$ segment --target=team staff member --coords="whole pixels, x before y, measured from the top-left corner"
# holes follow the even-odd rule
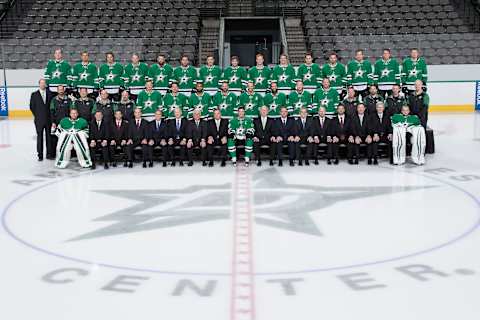
[[[54,159],[55,155],[52,149],[51,134],[50,130],[51,126],[50,103],[53,97],[52,93],[47,88],[46,80],[42,79],[39,82],[39,89],[31,94],[30,103],[30,109],[34,117],[34,122],[37,135],[37,151],[38,161],[43,161],[44,154],[43,149],[44,133],[45,135],[46,149],[47,159]]]
[[[115,158],[116,149],[119,148],[122,150],[122,153],[126,154],[129,126],[127,121],[124,120],[121,110],[116,110],[114,115],[115,119],[112,125],[111,130],[111,138],[109,146],[111,159],[112,163],[111,163],[113,167],[116,167],[117,165]],[[125,157],[124,167],[128,166],[127,160]]]
[[[147,164],[146,165],[148,154],[148,143],[149,135],[148,122],[142,118],[142,112],[140,108],[136,108],[134,112],[134,118],[129,124],[129,130],[127,143],[127,147],[128,167],[133,169],[134,153],[134,149],[140,145],[142,149],[142,155],[143,167],[146,168]],[[153,166],[151,159],[150,160],[150,166]]]
[[[111,123],[104,120],[103,112],[99,111],[96,111],[93,119],[90,124],[89,128],[90,152],[92,163],[91,168],[92,170],[96,169],[96,151],[100,150],[102,154],[103,161],[105,169],[109,169],[109,153],[108,142],[111,138],[110,127],[111,127]]]

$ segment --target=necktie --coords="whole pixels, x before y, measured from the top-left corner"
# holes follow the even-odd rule
[[[342,128],[344,124],[343,117],[340,117],[340,124]]]
[[[264,118],[262,118],[262,128],[264,131],[266,123],[266,119]]]
[[[199,121],[197,120],[195,121],[196,123],[197,129],[199,126]]]
[[[305,128],[305,121],[306,120],[302,119],[302,126],[304,130]]]
[[[101,123],[102,122],[98,121],[97,122],[98,129],[100,129],[100,125]]]
[[[178,132],[180,128],[180,120],[177,120],[176,123],[176,128]]]
[[[41,91],[41,93],[42,99],[44,104],[46,104],[46,102],[45,91]]]
[[[160,125],[160,121],[158,121],[156,122],[157,126],[156,128],[157,130],[158,131],[159,131]]]
[[[282,120],[283,122],[284,127],[286,124],[286,120],[285,119]]]
[[[117,121],[117,127],[120,128],[121,124],[121,122],[119,121]]]
[[[138,129],[140,126],[140,120],[136,120],[137,126]]]
[[[363,116],[360,116],[360,124],[362,127],[363,123]]]
[[[218,120],[216,120],[216,124],[217,132],[219,131],[220,121]]]
[[[321,128],[323,128],[324,123],[324,119],[322,118],[320,118],[321,124]]]
[[[382,121],[383,115],[381,114],[379,115],[380,123],[382,123]]]

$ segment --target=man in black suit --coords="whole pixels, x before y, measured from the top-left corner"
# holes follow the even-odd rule
[[[207,121],[201,119],[201,110],[197,108],[193,112],[193,119],[189,121],[189,125],[187,127],[187,146],[188,166],[193,166],[193,148],[200,147],[202,166],[207,166],[206,158],[207,136]]]
[[[123,153],[126,154],[126,148],[128,137],[129,126],[127,121],[123,120],[123,115],[121,110],[116,110],[114,114],[114,120],[112,124],[111,130],[110,151],[110,155],[112,163],[113,168],[117,166],[115,158],[116,149],[121,148]],[[124,168],[128,166],[126,157],[125,157]]]
[[[228,128],[228,120],[222,118],[220,109],[215,109],[213,115],[213,119],[208,121],[207,134],[207,151],[209,164],[209,168],[214,166],[213,156],[214,149],[217,145],[220,149],[221,165],[223,168],[226,164],[227,150]]]
[[[313,141],[313,156],[315,160],[315,164],[318,165],[318,148],[321,143],[327,143],[327,162],[330,166],[332,163],[332,144],[333,142],[331,134],[333,124],[332,120],[326,117],[326,109],[323,105],[318,108],[318,117],[313,118],[313,122],[311,126],[311,130],[310,137]],[[335,158],[333,163],[338,165],[338,158]]]
[[[312,131],[312,125],[313,121],[312,118],[308,117],[308,110],[303,107],[300,110],[300,116],[296,120],[296,129],[297,135],[295,136],[296,150],[296,155],[298,162],[299,166],[303,166],[303,160],[305,161],[305,165],[310,166],[309,160],[311,156],[312,152],[313,143],[313,139],[311,135]],[[306,146],[303,149],[302,146]]]
[[[353,152],[353,144],[349,143],[349,139],[351,135],[351,118],[345,114],[345,108],[341,103],[337,107],[337,117],[332,120],[331,132],[332,140],[331,146],[332,158],[335,159],[333,163],[338,164],[338,150],[340,144],[347,144],[347,157],[350,163],[354,163],[352,162]]]
[[[353,145],[353,153],[354,151],[353,160],[348,161],[351,164],[358,164],[359,155],[360,151],[360,145],[363,143],[367,145],[367,153],[368,163],[372,165],[372,144],[373,140],[370,134],[371,131],[369,126],[370,126],[366,112],[365,104],[361,103],[357,105],[357,114],[352,118],[351,134],[349,138],[349,143]]]
[[[273,134],[274,119],[268,117],[268,112],[269,110],[267,106],[262,106],[260,109],[260,116],[254,119],[253,121],[255,132],[253,139],[254,145],[254,150],[255,156],[257,160],[257,166],[261,166],[261,146],[268,146],[270,154],[269,161],[270,159],[270,166],[274,166],[275,151],[277,147],[276,138]]]
[[[295,152],[296,147],[295,138],[297,134],[295,120],[289,117],[288,116],[288,111],[286,107],[282,107],[280,113],[280,117],[276,119],[274,130],[274,136],[276,137],[277,147],[277,155],[279,162],[278,166],[283,166],[282,155],[283,157],[283,146],[286,145],[288,146],[289,161],[290,166],[294,166]]]
[[[161,158],[163,163],[163,167],[167,166],[166,160],[167,146],[167,126],[166,122],[163,118],[163,113],[161,109],[158,109],[155,113],[154,120],[150,122],[150,129],[149,152],[149,159],[153,159],[153,152],[155,147],[161,147]]]
[[[188,121],[182,115],[182,111],[178,106],[174,112],[175,119],[169,120],[168,125],[168,150],[169,158],[172,162],[171,163],[171,167],[175,166],[175,147],[178,146],[180,147],[180,166],[183,166],[183,162],[185,157],[187,140],[187,133]]]
[[[370,123],[370,133],[372,137],[372,148],[373,164],[378,166],[378,143],[382,142],[387,144],[389,158],[392,159],[392,133],[393,131],[390,118],[390,115],[386,114],[385,110],[385,106],[383,102],[378,102],[376,106],[376,112],[370,115],[369,121]]]
[[[37,135],[37,149],[38,161],[43,161],[44,154],[43,149],[44,134],[45,134],[46,150],[46,155],[47,159],[55,159],[55,152],[52,145],[51,138],[51,125],[50,102],[53,96],[51,92],[47,88],[46,81],[42,78],[39,82],[39,89],[31,94],[30,103],[30,109],[34,117],[34,122]]]
[[[95,161],[97,160],[95,155],[97,150],[101,150],[104,166],[105,170],[109,168],[108,164],[109,160],[109,151],[108,142],[111,138],[110,130],[111,126],[111,123],[104,120],[103,115],[101,111],[97,111],[94,116],[94,119],[90,123],[89,130],[89,134],[90,144],[89,144],[92,163],[91,169],[93,170],[96,169]]]
[[[134,112],[134,118],[129,124],[129,130],[127,144],[127,155],[129,163],[127,167],[131,168],[133,167],[134,153],[134,148],[141,145],[142,151],[143,169],[147,167],[146,160],[147,162],[148,150],[149,128],[148,122],[142,118],[142,112],[140,108],[136,108]],[[153,166],[153,164],[150,165]]]

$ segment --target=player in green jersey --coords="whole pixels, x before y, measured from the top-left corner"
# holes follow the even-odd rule
[[[270,83],[271,73],[271,69],[267,66],[264,65],[264,55],[261,53],[256,53],[256,65],[252,67],[248,70],[248,80],[253,81],[255,88],[255,92],[259,94],[263,97],[265,95]]]
[[[392,58],[390,49],[383,49],[382,58],[376,61],[374,68],[374,82],[378,87],[380,96],[385,99],[387,96],[392,94],[392,88],[394,84],[400,85],[401,81],[401,76],[400,67],[396,59]]]
[[[222,82],[228,81],[230,91],[238,97],[239,97],[241,93],[245,90],[248,80],[248,76],[247,72],[243,66],[239,66],[239,60],[238,56],[231,56],[231,66],[227,67],[223,72],[222,77]]]
[[[406,105],[401,108],[401,113],[391,116],[391,121],[393,129],[393,138],[392,142],[393,156],[393,164],[398,165],[405,163],[406,157],[406,134],[408,133],[412,134],[411,139],[412,148],[411,157],[413,162],[418,165],[423,165],[425,162],[425,149],[426,145],[425,128],[421,125],[419,116],[410,114],[410,107]]]
[[[113,101],[120,101],[120,88],[124,87],[123,74],[124,70],[123,65],[115,61],[114,55],[111,51],[106,54],[106,63],[102,64],[99,69],[99,87],[106,90]]]
[[[56,94],[58,86],[62,86],[67,89],[71,83],[71,66],[63,58],[62,50],[57,48],[54,52],[54,59],[48,61],[44,74],[44,78],[50,91]]]
[[[148,78],[153,81],[154,86],[154,90],[159,91],[163,97],[167,93],[173,74],[173,68],[170,64],[166,63],[165,55],[160,53],[157,57],[157,63],[150,66],[148,73]]]
[[[213,55],[207,56],[206,64],[199,69],[199,73],[198,82],[203,82],[204,92],[213,97],[218,91],[222,74],[222,71],[219,66],[215,65],[215,60]]]
[[[271,76],[271,82],[277,82],[278,90],[288,96],[295,87],[295,81],[296,75],[295,70],[291,64],[289,64],[287,54],[281,54],[279,60],[280,60],[280,64],[274,67]]]
[[[320,83],[323,78],[322,75],[322,71],[318,64],[313,62],[313,57],[311,53],[305,53],[305,62],[298,68],[296,80],[302,80],[304,85],[304,89],[311,94],[314,94]]]
[[[253,150],[253,137],[255,132],[253,123],[252,119],[245,117],[245,110],[243,106],[238,107],[238,116],[230,120],[228,129],[228,133],[229,137],[227,143],[228,150],[230,154],[232,161],[233,166],[235,167],[237,163],[237,159],[236,148],[237,143],[243,143],[245,146],[245,166],[248,166],[250,161]]]
[[[198,77],[197,71],[194,67],[190,65],[189,59],[187,55],[183,55],[180,60],[180,66],[174,69],[172,81],[175,81],[179,86],[180,93],[181,93],[188,97],[191,95]]]
[[[238,100],[237,96],[229,90],[229,85],[227,81],[224,81],[221,86],[221,90],[215,94],[213,98],[212,105],[212,112],[217,109],[221,111],[222,117],[226,119],[231,119],[236,115],[236,111]]]
[[[99,87],[98,71],[96,65],[89,61],[89,55],[87,51],[83,51],[81,54],[81,61],[73,66],[71,76],[72,82],[72,86],[77,92],[81,88],[86,88],[89,94],[94,94],[94,90],[98,89]]]

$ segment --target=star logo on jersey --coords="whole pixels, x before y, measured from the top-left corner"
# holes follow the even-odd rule
[[[149,108],[153,105],[153,101],[149,99],[148,100],[144,102],[144,106],[147,108]]]
[[[196,109],[201,111],[202,112],[203,112],[204,106],[204,105],[200,103],[196,105],[195,108]]]
[[[259,75],[256,79],[255,84],[259,84],[264,83],[262,82],[266,79],[260,75],[260,77]]]
[[[141,77],[138,73],[139,72],[135,73],[132,77],[132,81],[134,82],[139,81]]]
[[[383,69],[381,72],[381,76],[384,77],[388,77],[389,75],[392,71],[393,70],[390,70],[387,68]]]
[[[236,83],[238,81],[238,77],[236,75],[232,75],[229,80],[230,83]]]
[[[284,72],[283,74],[279,76],[279,82],[283,82],[287,81],[288,77],[288,74],[287,76]]]
[[[246,103],[245,109],[248,110],[252,110],[254,106],[254,104],[252,103],[248,103],[247,105]]]
[[[59,69],[56,69],[52,74],[52,78],[61,78],[59,77],[63,74],[62,73]]]
[[[278,106],[274,101],[271,105],[270,103],[270,111],[276,112]]]
[[[312,76],[313,75],[309,72],[305,73],[307,74],[304,74],[303,80],[306,81],[307,81],[311,80]]]
[[[172,114],[174,111],[178,106],[179,105],[173,104],[169,107],[171,108],[169,109]]]
[[[330,100],[326,98],[325,98],[321,100],[321,104],[322,106],[326,106],[328,105]]]
[[[230,219],[232,212],[232,182],[214,185],[193,185],[176,189],[147,189],[141,190],[123,189],[91,190],[96,193],[111,197],[113,201],[120,198],[124,202],[132,204],[97,218],[94,222],[101,222],[104,226],[73,238],[68,241],[76,241],[123,235],[139,232],[167,229]],[[251,185],[255,195],[252,199],[252,208],[254,221],[257,225],[275,229],[284,232],[292,232],[321,237],[324,233],[317,224],[315,216],[324,212],[328,208],[346,201],[352,201],[388,195],[401,192],[409,192],[428,189],[434,186],[369,186],[365,187],[335,186],[321,186],[306,184],[296,184],[288,183],[276,169],[270,169],[254,173]],[[104,225],[110,221],[111,225]]]
[[[109,81],[113,81],[115,79],[116,75],[111,72],[110,73],[106,75],[106,80]]]
[[[85,71],[80,74],[80,78],[81,82],[83,80],[87,80],[89,76],[89,74]]]
[[[299,101],[300,102],[296,102],[294,106],[294,109],[300,109],[304,106],[303,102]]]
[[[409,76],[412,77],[416,77],[418,75],[418,71],[416,67],[414,68],[411,70],[410,69]]]
[[[336,72],[332,72],[332,74],[330,74],[328,78],[330,82],[334,82],[336,81],[338,76],[334,73]]]
[[[161,73],[157,75],[156,80],[158,82],[163,82],[166,76],[162,73]]]
[[[359,78],[363,77],[363,76],[365,72],[363,69],[360,69],[356,71],[355,74],[355,78]]]
[[[184,75],[183,75],[180,80],[180,83],[183,84],[187,84],[190,78],[188,76]]]
[[[227,109],[228,105],[225,103],[223,103],[219,105],[219,109],[223,110]]]
[[[209,83],[213,82],[214,78],[210,73],[205,79],[205,83]]]

